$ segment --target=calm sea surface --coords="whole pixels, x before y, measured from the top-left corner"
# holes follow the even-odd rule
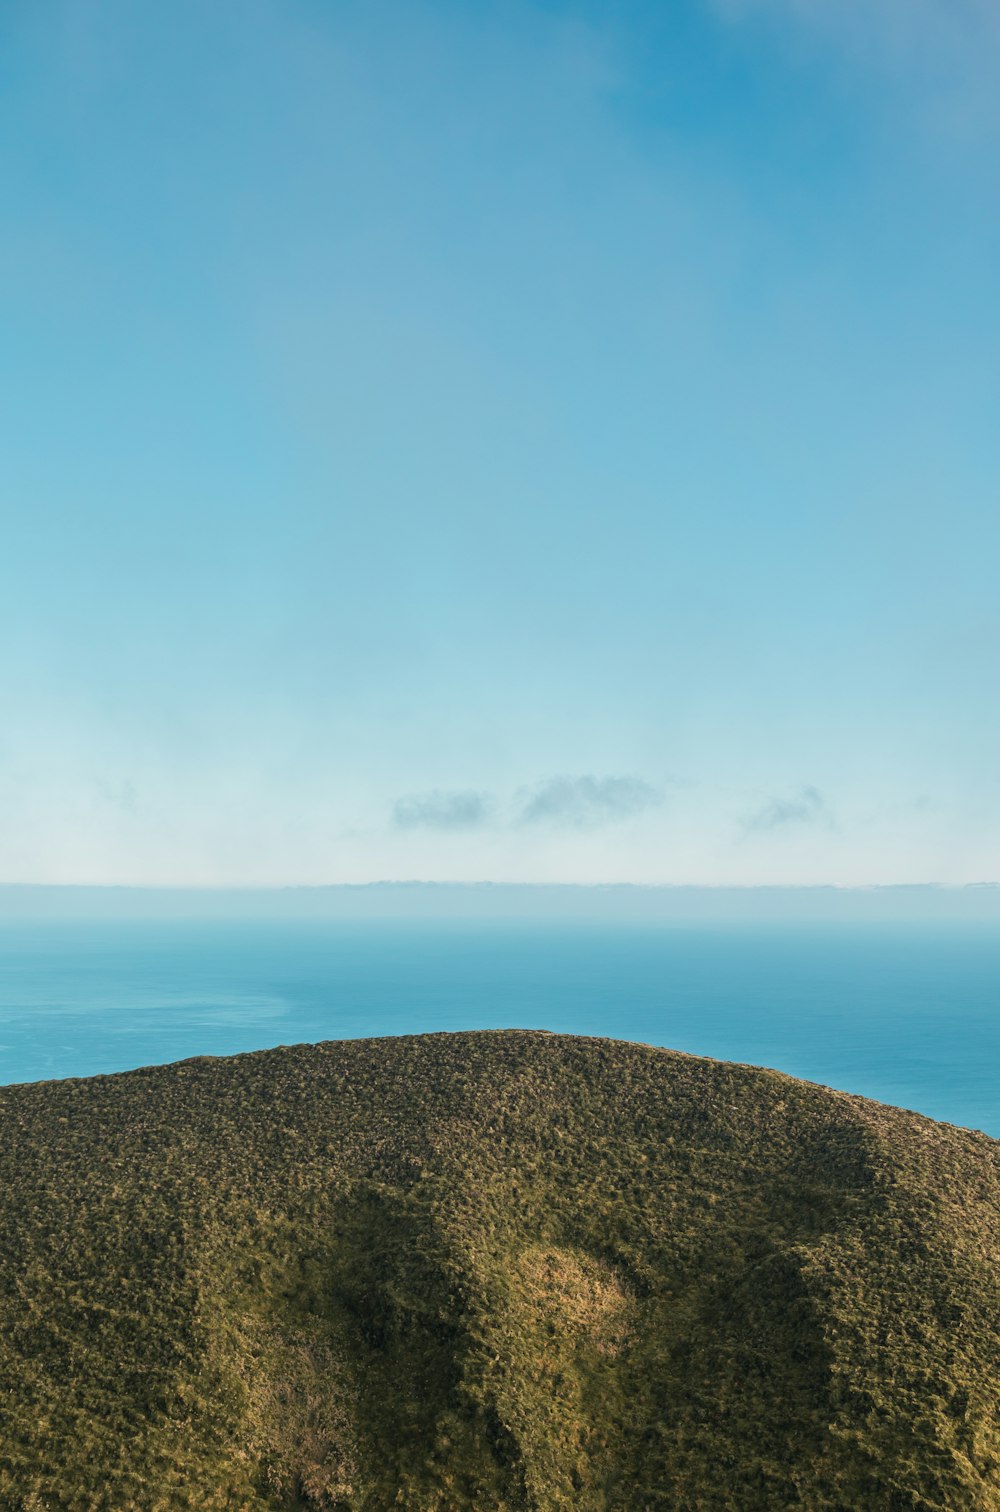
[[[770,1067],[1000,1135],[1000,932],[996,928],[833,926],[713,928],[523,924],[178,922],[0,923],[0,1082],[16,1082],[108,1072],[200,1054],[223,1054],[304,1041],[430,1031],[518,1026],[623,1038]]]

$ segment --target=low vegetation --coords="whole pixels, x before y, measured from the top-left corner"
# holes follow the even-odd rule
[[[433,1512],[589,1512],[913,1509],[1000,1510],[1000,1145],[981,1135],[767,1072],[628,1044],[515,1031],[320,1044],[0,1091],[0,1506],[13,1512],[310,1509]]]

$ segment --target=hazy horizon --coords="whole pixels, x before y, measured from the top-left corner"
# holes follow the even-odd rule
[[[878,887],[687,886],[683,885],[545,883],[433,882],[410,880],[369,883],[226,888],[0,884],[0,923],[37,920],[217,919],[385,921],[420,920],[644,923],[654,925],[808,924],[971,925],[1000,923],[1000,884],[984,883],[954,887],[916,884]]]

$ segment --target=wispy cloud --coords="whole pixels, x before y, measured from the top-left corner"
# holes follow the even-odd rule
[[[392,818],[394,828],[407,830],[421,828],[448,831],[472,830],[481,827],[489,820],[493,806],[492,795],[474,790],[434,790],[426,793],[410,795],[401,798],[393,805]]]
[[[514,830],[529,826],[588,829],[625,821],[662,802],[662,793],[636,775],[600,776],[586,774],[575,776],[557,775],[518,790],[509,801],[487,791],[438,789],[402,797],[393,804],[391,819],[396,830],[472,831],[490,825],[500,829]]]
[[[822,793],[814,786],[803,786],[792,797],[776,797],[769,800],[743,821],[744,833],[771,832],[813,824],[832,825],[832,815],[828,802]]]
[[[944,48],[943,63],[969,57],[977,49],[1000,42],[1000,17],[994,0],[714,0],[715,8],[734,22],[762,12],[784,17],[801,26],[807,26],[845,40],[872,59],[910,60]]]
[[[131,779],[118,779],[102,778],[96,781],[95,786],[96,797],[100,804],[129,813],[135,813],[138,805],[138,793]]]
[[[716,11],[735,24],[757,17],[769,17],[801,35],[811,35],[822,45],[828,45],[853,65],[900,84],[931,122],[975,133],[994,130],[1000,120],[995,82],[997,61],[1000,57],[1000,9],[994,0],[713,0]]]
[[[529,825],[546,823],[577,828],[587,828],[626,820],[659,803],[662,796],[646,782],[636,776],[554,776],[519,794],[518,823]]]

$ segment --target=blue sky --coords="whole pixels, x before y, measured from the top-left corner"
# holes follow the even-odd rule
[[[13,0],[0,16],[0,394],[5,442],[0,450],[0,880],[219,884],[358,881],[391,878],[738,883],[978,881],[1000,876],[998,645],[1000,254],[1000,19],[982,0],[677,0],[673,3],[375,3]]]

